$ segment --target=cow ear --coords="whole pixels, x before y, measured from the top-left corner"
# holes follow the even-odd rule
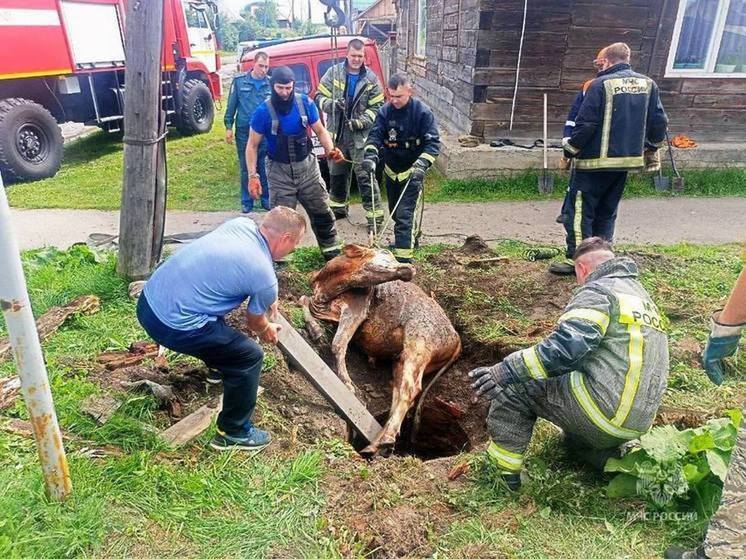
[[[364,253],[364,248],[358,245],[353,244],[349,244],[344,247],[343,251],[345,255],[349,258],[357,258],[361,257]]]

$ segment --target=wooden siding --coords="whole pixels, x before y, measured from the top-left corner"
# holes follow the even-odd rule
[[[541,131],[542,97],[547,92],[549,101],[550,136],[559,137],[569,107],[583,82],[594,75],[592,61],[599,49],[612,42],[624,41],[632,48],[632,68],[655,79],[661,89],[663,102],[671,121],[672,134],[685,133],[696,139],[746,140],[746,79],[663,78],[679,2],[672,0],[607,0],[602,3],[585,0],[548,0],[543,2],[529,2],[529,6],[512,136],[539,137]],[[410,56],[414,45],[400,41],[399,64],[425,80],[417,80],[421,94],[451,131],[472,133],[488,139],[512,135],[508,130],[523,11],[523,0],[478,0],[478,6],[469,5],[470,0],[461,0],[457,29],[452,29],[453,0],[428,0],[427,61],[415,60]],[[416,18],[416,0],[402,4],[402,36],[415,31],[408,23]],[[662,28],[654,52],[659,21]]]

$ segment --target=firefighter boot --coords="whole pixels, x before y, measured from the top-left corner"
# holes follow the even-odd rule
[[[572,259],[567,259],[563,262],[552,262],[548,269],[549,272],[558,275],[575,275],[575,270],[574,263]]]
[[[348,194],[347,190],[348,182],[346,175],[330,175],[330,196],[329,205],[333,212],[336,219],[346,218],[348,214]]]

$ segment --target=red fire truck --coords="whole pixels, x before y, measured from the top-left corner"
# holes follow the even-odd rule
[[[0,0],[0,173],[12,180],[33,180],[53,176],[61,166],[63,138],[57,123],[75,122],[98,126],[106,131],[117,132],[123,130],[126,0]],[[193,0],[164,0],[163,65],[162,98],[168,120],[183,133],[202,133],[210,130],[214,116],[214,99],[221,97],[221,82],[217,71],[220,66],[214,27],[217,10],[213,2]]]

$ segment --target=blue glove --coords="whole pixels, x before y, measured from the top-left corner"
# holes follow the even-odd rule
[[[711,332],[706,345],[702,358],[702,364],[705,371],[711,381],[717,385],[721,385],[724,379],[723,359],[734,356],[738,348],[744,324],[736,325],[725,325],[718,322],[719,312],[715,312],[711,319]]]
[[[505,365],[501,362],[493,366],[481,367],[469,371],[468,377],[476,381],[471,385],[477,396],[484,396],[487,400],[492,400],[496,398],[502,390],[503,387],[516,381],[515,377]]]

